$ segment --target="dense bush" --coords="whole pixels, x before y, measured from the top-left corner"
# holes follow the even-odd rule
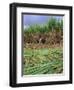
[[[56,31],[59,30],[63,30],[63,20],[60,21],[54,18],[50,18],[52,19],[49,19],[47,23],[42,25],[37,24],[29,26],[29,27],[24,30],[24,32],[29,34],[30,33],[44,33],[56,30]]]

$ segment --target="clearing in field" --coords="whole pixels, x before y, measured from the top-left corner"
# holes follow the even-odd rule
[[[27,15],[23,14],[23,34],[24,32],[23,41],[23,71],[23,75],[32,75],[49,74],[59,74],[63,73],[63,16],[59,16],[43,15]]]

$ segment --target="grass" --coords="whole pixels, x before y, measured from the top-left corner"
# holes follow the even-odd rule
[[[51,48],[47,49],[49,48],[39,49],[29,49],[31,48],[28,49],[24,48],[23,58],[24,56],[23,65],[23,74],[26,75],[30,75],[45,74],[56,74],[64,72],[63,71],[63,52],[62,48]]]

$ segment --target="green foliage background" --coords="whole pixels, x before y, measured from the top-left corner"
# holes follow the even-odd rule
[[[60,21],[54,18],[50,18],[52,19],[49,19],[47,23],[42,25],[37,24],[33,25],[32,25],[24,30],[24,32],[29,34],[30,33],[46,33],[54,30],[58,31],[59,30],[63,30],[63,20]]]

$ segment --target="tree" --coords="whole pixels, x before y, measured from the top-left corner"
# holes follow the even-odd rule
[[[56,26],[56,21],[58,21],[54,18],[50,18],[52,19],[49,19],[48,23],[46,24],[48,24],[48,28],[52,31],[55,30]]]
[[[61,20],[60,25],[61,30],[63,30],[63,20]]]

